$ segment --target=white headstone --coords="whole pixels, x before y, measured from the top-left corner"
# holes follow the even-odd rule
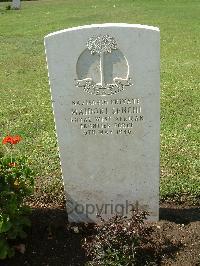
[[[92,222],[97,221],[96,214],[98,213],[103,217],[110,217],[115,213],[126,215],[133,206],[149,211],[152,220],[157,220],[159,211],[159,131],[160,125],[159,82],[159,29],[151,26],[120,24],[103,24],[97,25],[84,26],[63,30],[45,36],[45,44],[55,120],[65,189],[67,196],[67,208],[69,221],[81,222],[85,221]]]
[[[21,5],[20,0],[12,0],[12,9],[20,9]]]

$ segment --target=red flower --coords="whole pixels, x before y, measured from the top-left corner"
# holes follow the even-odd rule
[[[7,164],[11,167],[16,167],[18,165],[14,162],[12,163]]]
[[[21,141],[21,137],[17,135],[15,136],[7,136],[3,139],[2,144],[7,144],[8,143],[12,144],[16,144],[20,142]]]

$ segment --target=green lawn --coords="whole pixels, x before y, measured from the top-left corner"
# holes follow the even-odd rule
[[[200,132],[198,124],[199,120],[199,105],[200,95],[198,90],[200,81],[199,75],[200,67],[200,25],[199,21],[200,7],[200,0],[55,0],[40,0],[38,1],[22,2],[22,9],[18,11],[6,10],[7,3],[0,3],[0,131],[1,137],[9,133],[14,134],[19,134],[23,137],[23,141],[18,147],[22,153],[28,155],[37,174],[37,196],[43,194],[46,199],[59,200],[59,193],[61,186],[60,175],[60,169],[48,81],[43,42],[44,36],[51,32],[74,26],[96,23],[117,22],[152,25],[160,28],[161,34],[161,199],[169,198],[179,200],[196,200],[200,195],[200,173],[199,156]]]

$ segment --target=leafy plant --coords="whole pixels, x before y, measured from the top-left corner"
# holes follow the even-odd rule
[[[83,246],[84,249],[88,258],[86,265],[97,266],[95,265],[116,266],[132,266],[159,265],[162,256],[167,257],[169,247],[176,252],[180,247],[179,243],[173,243],[168,239],[162,238],[159,231],[151,224],[145,223],[148,213],[140,210],[133,210],[130,218],[117,215],[107,220],[105,220],[100,217],[101,221],[100,225],[94,225],[94,230],[92,235],[86,237]],[[155,238],[156,233],[159,237]]]
[[[95,235],[86,239],[83,247],[86,251],[87,256],[91,259],[88,265],[110,265],[114,266],[127,265],[134,265],[137,261],[137,252],[142,242],[144,242],[147,236],[150,234],[151,230],[144,225],[144,221],[148,213],[144,211],[133,211],[131,218],[120,216],[115,216],[106,221],[100,217],[101,221],[101,224],[95,226],[96,231]]]
[[[12,246],[11,241],[19,237],[24,238],[27,236],[24,230],[26,226],[30,226],[30,220],[28,219],[28,215],[30,212],[30,208],[25,205],[24,200],[25,198],[33,193],[34,185],[33,171],[28,167],[26,158],[24,157],[15,158],[13,155],[13,146],[21,141],[21,137],[17,136],[8,136],[3,139],[2,143],[5,144],[10,145],[10,152],[9,156],[5,156],[2,154],[0,154],[0,259],[5,259],[6,257],[10,257],[14,255],[14,249]]]

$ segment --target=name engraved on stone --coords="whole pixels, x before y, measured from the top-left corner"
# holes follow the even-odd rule
[[[123,135],[127,136],[134,135],[138,122],[143,122],[144,118],[142,114],[142,109],[140,103],[140,99],[126,99],[120,99],[98,100],[84,100],[86,101],[76,100],[72,101],[71,116],[71,123],[75,124],[76,127],[80,129],[80,133],[86,136],[103,135],[109,136],[112,135]]]

